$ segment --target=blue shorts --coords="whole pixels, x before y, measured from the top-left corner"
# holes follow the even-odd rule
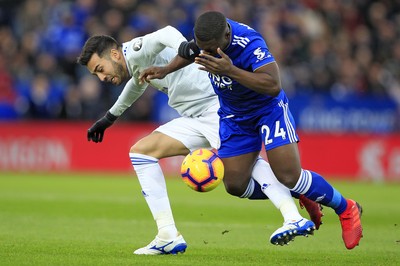
[[[256,115],[225,117],[220,116],[220,130],[219,130],[221,145],[218,153],[221,158],[231,157],[257,151],[261,151],[262,143],[264,143],[266,151],[274,148],[300,141],[296,132],[295,122],[288,107],[288,101],[285,96],[285,99],[281,100],[277,105],[262,113]]]

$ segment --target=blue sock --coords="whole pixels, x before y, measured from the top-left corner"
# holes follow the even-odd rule
[[[243,198],[247,198],[251,200],[264,200],[269,198],[263,193],[263,192],[259,183],[257,182],[252,178],[251,178],[249,182],[248,186],[246,190],[242,196],[239,197]]]
[[[293,191],[290,191],[292,196],[293,197],[297,199],[299,199],[299,198],[301,194],[298,193]]]
[[[251,191],[247,196],[242,195],[241,198],[247,198],[251,200],[262,200],[269,199],[263,192],[261,188],[261,185],[253,179],[250,179],[254,181],[250,181],[249,186],[252,186],[252,190],[251,188],[250,190],[248,186],[248,190]],[[293,198],[299,199],[300,193],[294,192],[295,191],[290,191]]]
[[[261,200],[268,199],[268,198],[263,192],[259,183],[258,182],[254,182],[254,188],[253,192],[249,197],[250,200]]]
[[[337,214],[343,213],[347,206],[347,202],[345,198],[334,188],[321,176],[317,173],[302,169],[300,177],[295,187],[290,190],[296,193],[304,194],[308,198],[312,200],[320,203],[323,205],[328,206],[334,209]]]

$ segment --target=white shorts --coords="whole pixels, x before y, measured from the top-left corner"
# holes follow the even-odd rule
[[[209,109],[201,116],[192,118],[190,117],[181,117],[174,119],[167,123],[162,125],[155,130],[171,137],[181,142],[191,151],[200,148],[213,148],[217,149],[220,147],[219,128],[219,117],[216,110],[220,107],[216,106]]]

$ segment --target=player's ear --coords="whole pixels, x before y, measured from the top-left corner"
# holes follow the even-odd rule
[[[227,23],[226,26],[225,33],[225,37],[226,39],[230,39],[231,31],[231,29],[229,23]]]
[[[113,49],[110,50],[110,54],[111,58],[116,59],[114,60],[119,60],[121,55],[118,49],[111,48]]]

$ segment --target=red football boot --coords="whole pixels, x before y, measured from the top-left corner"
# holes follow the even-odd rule
[[[313,221],[317,231],[322,223],[322,215],[323,217],[322,209],[322,205],[305,197],[305,196],[301,194],[299,198],[299,202],[300,206],[302,209],[305,208],[309,214],[311,221]]]
[[[363,235],[362,231],[363,231],[361,223],[362,207],[358,203],[353,200],[348,199],[347,202],[347,208],[343,213],[338,216],[340,220],[342,229],[342,237],[344,242],[347,249],[352,249],[358,245]]]

